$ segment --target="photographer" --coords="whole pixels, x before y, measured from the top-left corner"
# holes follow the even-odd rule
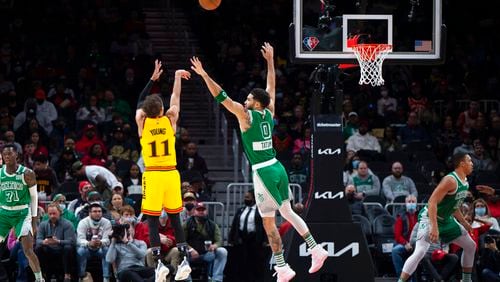
[[[122,282],[130,282],[155,281],[155,269],[151,267],[145,267],[144,263],[146,254],[147,247],[144,241],[134,239],[133,228],[129,228],[129,224],[119,224],[114,226],[111,236],[111,244],[106,255],[106,261],[109,263],[116,263],[117,273],[117,278]],[[167,266],[168,271],[163,273],[164,276],[157,281],[163,281],[169,273],[173,273],[173,267]]]
[[[494,237],[490,236],[486,236],[484,241],[485,243],[485,247],[482,254],[480,258],[480,263],[482,270],[481,274],[483,281],[487,282],[500,281],[500,253],[497,246],[497,243]]]

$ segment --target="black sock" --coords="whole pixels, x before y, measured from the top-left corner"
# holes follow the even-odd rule
[[[159,249],[161,245],[160,241],[159,230],[159,223],[158,216],[152,216],[148,215],[147,218],[147,222],[149,230],[150,247],[151,246],[154,250],[156,246]]]
[[[184,231],[181,224],[180,217],[178,213],[174,214],[168,213],[168,216],[171,221],[171,224],[174,230],[175,238],[176,238],[176,242],[180,244],[181,243],[185,243],[186,241]]]

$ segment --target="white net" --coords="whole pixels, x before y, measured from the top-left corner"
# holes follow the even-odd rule
[[[384,84],[384,80],[382,76],[382,65],[384,60],[388,53],[392,51],[392,46],[388,44],[360,44],[352,46],[352,47],[360,66],[361,73],[359,83],[360,85],[365,84],[370,84],[373,86],[379,86]]]

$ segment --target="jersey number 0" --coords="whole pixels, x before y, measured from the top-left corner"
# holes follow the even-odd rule
[[[156,157],[158,156],[157,151],[156,141],[152,141],[154,142],[150,142],[149,145],[151,146],[151,150],[152,154],[151,157]],[[167,156],[171,154],[169,154],[168,143],[168,139],[164,141],[159,144],[163,144],[164,148],[164,154],[160,156]]]

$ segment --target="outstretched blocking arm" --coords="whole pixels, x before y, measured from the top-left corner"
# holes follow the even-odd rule
[[[183,70],[177,70],[175,73],[174,83],[172,92],[170,100],[170,106],[166,114],[169,118],[171,123],[175,132],[180,109],[180,100],[182,79],[188,80],[190,77],[190,72]]]
[[[244,107],[239,103],[232,100],[225,92],[207,73],[204,69],[201,62],[197,57],[194,57],[190,60],[192,64],[191,69],[201,76],[205,82],[212,96],[219,102],[228,110],[235,115],[238,119],[240,121],[246,120],[248,117],[247,113]]]
[[[269,93],[270,97],[270,102],[268,106],[268,108],[274,116],[275,104],[275,80],[276,74],[275,76],[274,59],[274,51],[272,46],[267,42],[265,42],[261,50],[262,55],[266,61],[267,63],[267,82],[266,91]]]

